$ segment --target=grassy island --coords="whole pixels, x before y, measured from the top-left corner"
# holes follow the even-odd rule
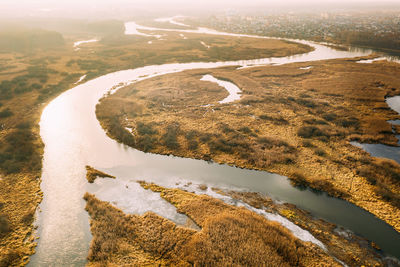
[[[382,61],[366,64],[357,63],[357,59],[338,59],[323,61],[248,68],[244,69],[226,68],[203,70],[194,70],[151,78],[129,86],[102,100],[97,107],[97,117],[110,136],[142,151],[208,160],[251,169],[265,170],[287,176],[297,185],[311,187],[352,202],[374,214],[400,231],[400,165],[394,161],[375,158],[348,142],[355,141],[397,146],[397,140],[391,126],[387,121],[399,119],[399,115],[387,106],[384,98],[400,94],[399,64]],[[216,84],[200,80],[204,74],[210,74],[217,78],[231,81],[243,91],[241,99],[231,103],[223,104],[217,103],[228,95],[227,91]],[[124,127],[129,127],[133,132],[127,131]],[[399,134],[398,127],[394,129]]]

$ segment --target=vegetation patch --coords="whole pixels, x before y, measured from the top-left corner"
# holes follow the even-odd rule
[[[317,127],[313,126],[303,126],[298,129],[297,134],[301,137],[306,138],[319,137],[323,136],[330,137],[324,131]]]
[[[97,109],[100,114],[112,113],[120,107],[120,124],[135,130],[140,123],[153,125],[154,135],[135,135],[134,147],[154,153],[174,155],[230,164],[245,168],[264,170],[281,174],[296,180],[291,174],[298,173],[308,174],[298,182],[312,188],[317,192],[324,191],[331,195],[344,198],[375,214],[400,230],[400,213],[396,198],[400,191],[396,176],[379,162],[374,163],[373,159],[348,143],[351,139],[361,142],[397,145],[397,141],[387,120],[396,120],[398,115],[386,108],[385,97],[400,94],[400,81],[397,77],[398,65],[382,62],[377,66],[373,64],[361,64],[340,59],[315,62],[312,71],[299,70],[304,64],[297,63],[278,66],[268,66],[237,70],[226,68],[206,70],[194,70],[148,79],[122,89],[101,102]],[[207,84],[200,83],[199,78],[205,73],[232,81],[243,90],[242,99],[236,103],[221,105],[217,101],[224,98],[223,92]],[[181,128],[171,135],[173,145],[167,146],[165,141],[168,125],[174,125],[178,121]],[[127,102],[142,106],[142,110],[134,116],[129,115],[125,118]],[[373,168],[371,178],[366,179],[358,170],[362,165]],[[112,109],[106,102],[115,101]],[[398,164],[393,169],[396,174]],[[356,68],[360,71],[349,71]]]
[[[179,134],[180,128],[179,124],[171,124],[166,127],[164,135],[162,136],[162,140],[165,146],[170,149],[179,149],[180,145],[178,142],[177,137]]]
[[[0,266],[25,265],[30,254],[34,253],[35,239],[31,236],[33,227],[32,222],[35,209],[41,200],[40,182],[43,147],[40,137],[38,124],[42,110],[49,101],[57,95],[73,86],[82,75],[86,75],[86,81],[110,72],[155,64],[200,61],[219,61],[218,53],[211,54],[209,50],[196,46],[200,39],[211,45],[218,41],[220,47],[230,47],[235,44],[235,51],[246,45],[254,48],[251,53],[229,54],[230,59],[243,59],[238,56],[254,57],[258,58],[267,55],[283,56],[310,51],[310,47],[269,40],[253,42],[253,38],[244,41],[240,38],[222,37],[199,34],[187,34],[188,39],[184,40],[175,33],[167,33],[169,39],[152,45],[147,44],[149,37],[124,36],[124,21],[99,21],[95,22],[64,19],[60,20],[39,20],[23,19],[15,26],[15,22],[4,23],[0,25],[0,190],[1,201],[6,200],[1,213],[7,218],[10,231],[3,234],[0,238]],[[107,112],[107,124],[110,129],[107,133],[120,141],[133,146],[137,143],[141,150],[150,151],[159,145],[159,135],[134,135],[121,124],[125,116],[134,117],[141,113],[141,107],[125,103],[123,112],[116,114]],[[93,34],[102,41],[85,45],[78,51],[74,51],[72,41],[92,38]],[[189,146],[194,150],[198,145],[195,139]],[[220,90],[223,99],[226,90]],[[194,38],[193,43],[186,42]],[[266,49],[272,45],[274,49]],[[275,49],[282,46],[283,50]]]
[[[275,117],[264,114],[259,116],[260,119],[270,121],[274,123],[279,125],[283,124],[286,125],[290,123],[285,119],[282,117]]]
[[[1,110],[0,113],[0,118],[5,118],[9,117],[13,115],[13,112],[8,108]]]
[[[340,266],[321,249],[313,244],[300,241],[285,228],[280,225],[244,208],[240,208],[228,205],[219,200],[203,195],[198,195],[175,189],[168,189],[152,184],[141,182],[143,187],[160,193],[163,198],[177,207],[179,212],[186,214],[197,224],[201,227],[200,231],[180,227],[169,221],[153,213],[149,212],[141,216],[135,215],[126,215],[106,202],[99,201],[92,195],[86,193],[87,209],[91,217],[91,229],[94,237],[92,241],[88,258],[91,264],[124,264],[128,263],[132,265],[139,264],[175,265],[186,266],[200,265],[204,266],[215,265],[244,265],[259,266],[270,264],[277,266],[309,266],[320,262],[332,266]]]
[[[253,207],[259,209],[263,209],[268,212],[275,212],[286,218],[305,230],[309,231],[312,235],[322,242],[327,248],[329,253],[349,266],[385,266],[391,264],[391,260],[384,257],[375,251],[373,244],[367,245],[368,241],[350,232],[347,236],[342,236],[339,232],[345,230],[333,224],[317,218],[314,218],[312,214],[300,209],[292,204],[284,203],[282,204],[274,202],[268,197],[260,193],[250,192],[244,192],[230,191],[213,188],[213,190],[220,194],[229,196],[240,201],[242,201]]]
[[[103,172],[95,169],[93,167],[87,166],[86,167],[87,172],[86,175],[87,180],[89,183],[93,183],[98,177],[107,178],[111,178],[115,179],[116,177]]]
[[[9,232],[10,230],[9,220],[8,219],[6,215],[2,214],[0,214],[0,236],[1,236]]]
[[[41,158],[38,154],[39,146],[35,144],[35,135],[29,125],[19,124],[17,128],[10,131],[5,137],[1,148],[0,149],[0,169],[4,172],[9,174],[18,172],[23,171],[39,171],[41,168]]]

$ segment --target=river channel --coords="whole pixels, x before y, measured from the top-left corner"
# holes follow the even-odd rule
[[[241,169],[226,165],[221,165],[198,160],[145,153],[121,144],[109,138],[101,127],[95,115],[95,107],[99,100],[112,88],[121,84],[126,84],[165,74],[194,69],[216,68],[226,66],[247,66],[269,64],[284,64],[296,62],[308,62],[312,67],[312,61],[337,58],[348,58],[369,55],[373,50],[352,49],[348,51],[340,51],[323,45],[301,40],[295,41],[312,46],[316,49],[309,53],[287,57],[221,62],[213,62],[154,65],[111,73],[80,84],[63,93],[47,105],[42,114],[40,124],[40,134],[45,145],[41,188],[44,194],[37,220],[39,240],[35,255],[31,257],[30,266],[85,266],[91,238],[88,215],[84,209],[85,203],[82,198],[85,192],[91,192],[101,199],[109,201],[126,212],[142,214],[147,211],[153,211],[179,223],[184,218],[176,212],[175,208],[161,199],[159,195],[142,189],[135,181],[140,180],[152,181],[165,186],[182,185],[189,182],[264,193],[277,200],[292,203],[310,212],[314,215],[342,226],[375,242],[387,253],[400,258],[400,235],[390,226],[364,210],[348,202],[308,190],[300,190],[292,186],[286,177],[266,172]],[[116,176],[117,180],[99,179],[90,186],[85,179],[85,165],[89,165]],[[176,31],[241,36],[245,35],[228,34],[202,28],[198,30],[173,30]],[[126,34],[138,32],[144,28],[133,22],[127,22],[126,27]]]

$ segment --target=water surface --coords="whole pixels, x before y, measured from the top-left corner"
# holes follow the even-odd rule
[[[82,198],[86,191],[94,193],[99,197],[133,213],[142,213],[151,210],[176,221],[180,221],[179,214],[159,197],[153,196],[135,184],[136,180],[154,181],[162,185],[171,186],[184,181],[190,181],[228,188],[236,188],[265,193],[276,199],[295,204],[322,218],[345,227],[372,240],[390,254],[400,257],[400,235],[388,225],[371,214],[347,202],[308,190],[303,191],[291,186],[286,177],[265,172],[240,169],[225,165],[211,164],[204,161],[144,153],[118,143],[107,136],[95,117],[95,107],[99,99],[111,89],[126,84],[156,76],[192,69],[221,67],[226,66],[248,66],[256,64],[280,64],[338,58],[365,56],[372,51],[358,49],[351,51],[340,51],[308,41],[298,41],[312,46],[316,49],[310,53],[289,57],[221,62],[170,64],[150,66],[111,73],[83,83],[65,92],[52,101],[44,110],[40,122],[40,133],[45,146],[41,189],[45,193],[37,223],[39,227],[38,233],[40,237],[36,253],[31,259],[30,266],[83,266],[86,262],[86,258],[91,237],[89,229],[88,216],[84,209],[85,204]],[[117,176],[117,180],[99,179],[93,185],[89,185],[85,178],[85,165],[90,165]],[[140,34],[136,23],[126,23],[127,32]],[[197,31],[213,34],[225,34],[202,28]],[[243,36],[243,35],[226,34],[230,36]]]
[[[240,99],[241,97],[241,89],[234,84],[234,83],[218,79],[211,75],[207,74],[208,75],[204,75],[201,79],[201,81],[207,81],[211,82],[216,83],[220,86],[223,87],[227,90],[229,94],[227,97],[217,103],[223,104],[233,102]]]
[[[155,21],[160,22],[168,22],[175,25],[186,27],[190,27],[190,26],[181,22],[176,21],[176,19],[183,18],[184,18],[184,16],[178,15],[177,16],[171,17],[159,18],[155,19]]]
[[[92,39],[90,40],[86,40],[74,42],[73,47],[76,49],[74,50],[79,50],[81,45],[84,44],[96,42],[98,42],[98,40],[96,39]]]
[[[351,144],[361,148],[367,152],[372,156],[375,157],[391,159],[399,163],[400,163],[400,135],[396,135],[398,142],[398,146],[391,146],[380,144],[367,144],[356,142],[351,142]],[[391,97],[386,99],[386,101],[389,107],[400,114],[400,96]],[[400,125],[400,120],[395,120],[393,121],[388,121],[388,123]]]

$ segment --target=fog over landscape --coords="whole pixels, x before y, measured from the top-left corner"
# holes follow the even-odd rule
[[[0,266],[301,266],[366,266],[397,267],[400,263],[400,0],[169,0],[0,0]]]
[[[252,0],[248,1],[236,0],[227,1],[225,0],[214,1],[210,0],[196,1],[174,0],[169,1],[157,0],[118,0],[114,1],[110,0],[94,0],[80,1],[76,0],[64,1],[38,0],[3,0],[0,4],[0,12],[3,18],[8,17],[19,17],[23,16],[44,17],[84,17],[103,16],[115,18],[121,18],[128,17],[135,14],[142,15],[144,11],[150,14],[174,14],[181,12],[185,12],[192,15],[220,11],[225,11],[231,9],[237,9],[243,11],[247,11],[272,12],[281,10],[300,11],[312,12],[317,10],[350,9],[392,8],[400,7],[400,2],[395,0],[376,1],[364,0],[354,0],[350,1],[340,0],[336,1],[332,0],[323,1],[311,0],[302,1],[288,0],[277,1],[269,0]]]

